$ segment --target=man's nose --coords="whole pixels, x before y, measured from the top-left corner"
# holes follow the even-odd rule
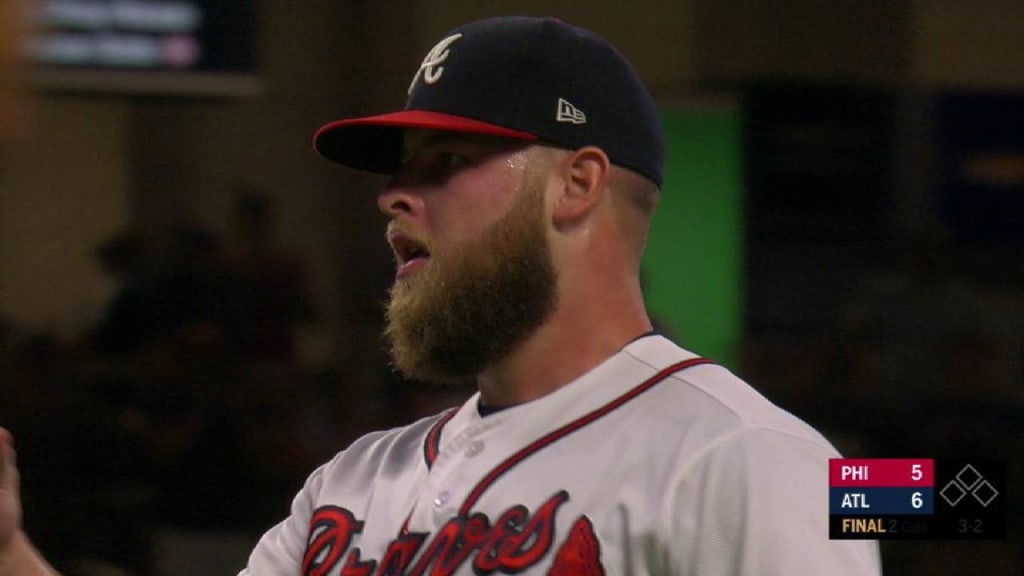
[[[387,216],[393,219],[402,215],[413,216],[417,214],[422,207],[422,200],[420,195],[410,188],[393,180],[379,193],[377,201],[379,209]]]

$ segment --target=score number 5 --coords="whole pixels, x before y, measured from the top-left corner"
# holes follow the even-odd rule
[[[911,467],[911,479],[914,481],[921,481],[924,477],[921,464],[913,464]]]

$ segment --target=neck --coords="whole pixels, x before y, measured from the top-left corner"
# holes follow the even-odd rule
[[[604,290],[594,298],[580,298],[578,290],[574,299],[561,299],[553,315],[545,324],[501,361],[478,375],[477,381],[483,403],[488,406],[505,407],[534,400],[572,382],[615,354],[633,339],[652,330],[638,287],[623,291],[607,290],[607,283]]]

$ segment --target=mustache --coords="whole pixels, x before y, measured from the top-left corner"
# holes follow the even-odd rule
[[[390,220],[386,228],[386,242],[391,250],[396,264],[401,264],[412,257],[426,254],[431,257],[436,257],[433,243],[425,234],[417,232],[409,226],[403,224],[397,220]]]
[[[392,220],[388,222],[385,233],[386,239],[389,240],[396,235],[404,236],[430,249],[430,243],[429,239],[418,233],[396,220]]]

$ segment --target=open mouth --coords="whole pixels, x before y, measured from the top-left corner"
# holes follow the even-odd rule
[[[430,258],[430,251],[425,243],[409,235],[399,231],[394,231],[388,234],[388,239],[394,253],[397,265],[397,277],[401,278],[410,275],[428,263]]]

